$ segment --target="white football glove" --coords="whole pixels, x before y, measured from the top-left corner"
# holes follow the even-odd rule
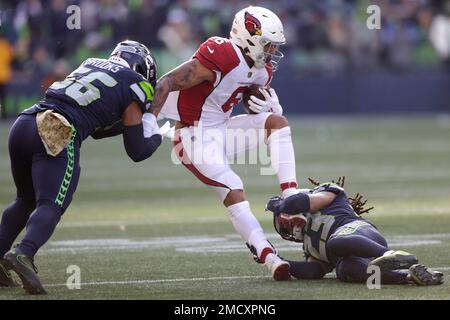
[[[279,115],[282,115],[283,109],[280,104],[278,98],[274,89],[273,88],[267,89],[263,88],[258,89],[260,90],[266,100],[261,100],[254,96],[250,96],[250,100],[248,101],[249,109],[256,113],[267,112],[272,112]]]
[[[171,126],[170,123],[170,121],[166,121],[166,122],[160,129],[161,135],[168,138],[172,140],[174,136],[175,132],[175,126]]]
[[[145,138],[148,138],[155,134],[159,134],[161,135],[160,129],[156,121],[156,117],[151,113],[147,112],[142,116],[142,120],[144,135]]]

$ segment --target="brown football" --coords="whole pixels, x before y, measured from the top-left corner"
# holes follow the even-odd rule
[[[252,95],[258,98],[258,99],[265,100],[264,95],[258,90],[263,86],[255,85],[256,84],[252,85],[244,92],[242,101],[244,108],[248,114],[255,114],[255,112],[251,111],[249,108],[248,102],[250,98]]]

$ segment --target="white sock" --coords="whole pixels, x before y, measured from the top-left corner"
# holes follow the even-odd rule
[[[227,208],[229,212],[232,223],[236,231],[240,234],[244,241],[250,245],[255,247],[258,256],[264,263],[266,253],[274,252],[271,245],[268,241],[259,222],[258,221],[251,211],[250,206],[248,200],[228,206]],[[264,252],[264,256],[262,258],[261,254]],[[269,250],[263,250],[269,248]]]
[[[285,127],[277,130],[273,130],[267,141],[270,153],[272,167],[276,173],[279,181],[282,192],[282,197],[286,198],[291,195],[297,193],[295,154],[292,142],[290,127]]]

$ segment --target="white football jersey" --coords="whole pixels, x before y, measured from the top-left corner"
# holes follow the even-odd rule
[[[267,86],[270,82],[272,78],[272,68],[268,64],[266,68],[258,69],[254,67],[250,68],[247,63],[240,49],[228,39],[217,37],[212,37],[203,43],[195,53],[192,58],[197,59],[206,67],[215,73],[215,79],[213,83],[209,82],[204,82],[188,89],[169,93],[169,95],[161,111],[161,115],[165,118],[176,120],[188,125],[196,125],[199,121],[202,126],[219,126],[228,120],[234,107],[242,100],[243,94],[251,85]]]

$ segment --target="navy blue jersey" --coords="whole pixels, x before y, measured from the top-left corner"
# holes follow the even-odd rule
[[[368,221],[357,215],[351,206],[345,192],[339,193],[331,204],[325,208],[314,214],[308,214],[307,222],[304,231],[303,249],[306,257],[311,256],[316,259],[325,262],[329,262],[326,249],[326,243],[331,235],[340,227],[355,221]]]
[[[141,75],[131,69],[114,62],[104,59],[90,58],[85,61],[63,81],[53,83],[46,92],[44,100],[23,112],[25,114],[32,114],[47,109],[51,109],[65,116],[74,126],[77,131],[81,141],[93,133],[96,129],[110,126],[121,120],[122,115],[126,108],[134,101],[138,103],[144,113],[148,108],[153,99],[154,90],[150,83]]]

